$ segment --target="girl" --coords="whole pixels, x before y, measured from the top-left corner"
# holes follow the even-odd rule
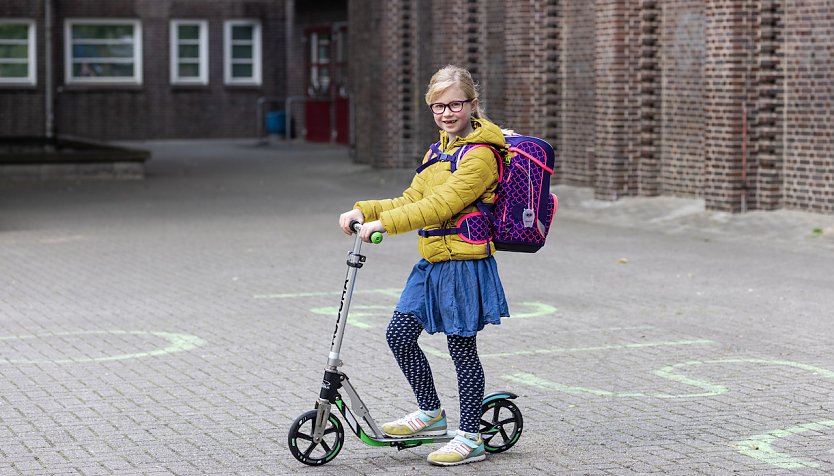
[[[339,224],[346,234],[352,234],[349,225],[354,219],[364,224],[358,234],[362,240],[368,242],[372,233],[378,231],[392,235],[419,229],[418,247],[422,258],[412,270],[387,330],[387,342],[414,392],[419,407],[417,411],[382,426],[383,432],[393,437],[409,437],[417,435],[444,435],[447,431],[447,421],[435,388],[429,364],[417,341],[422,331],[446,333],[450,354],[456,369],[460,400],[460,424],[456,437],[442,448],[428,455],[428,462],[439,465],[454,465],[485,460],[484,446],[479,431],[481,403],[484,391],[484,373],[477,353],[476,334],[487,324],[500,324],[500,318],[510,316],[493,254],[494,248],[491,242],[477,242],[448,229],[456,227],[462,218],[478,211],[474,202],[493,203],[499,175],[497,159],[489,147],[471,147],[460,157],[461,148],[469,144],[486,144],[499,151],[505,151],[506,145],[501,129],[487,120],[479,105],[478,92],[469,71],[450,65],[436,72],[431,79],[426,95],[426,101],[440,131],[439,148],[430,149],[423,158],[423,164],[438,156],[442,158],[419,170],[402,196],[394,199],[361,201],[339,217]],[[456,171],[452,174],[451,161],[456,161]]]

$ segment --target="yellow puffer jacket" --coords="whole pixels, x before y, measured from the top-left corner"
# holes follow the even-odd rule
[[[437,162],[415,175],[410,185],[400,197],[392,199],[360,201],[353,207],[362,211],[366,221],[380,220],[387,233],[393,235],[423,228],[429,230],[453,228],[461,217],[478,210],[474,204],[479,199],[485,203],[494,203],[495,193],[499,176],[498,162],[492,151],[486,147],[479,147],[468,151],[459,161],[455,172],[451,173],[451,163],[447,161]],[[469,244],[456,234],[438,236],[418,237],[418,246],[421,256],[430,262],[457,260],[480,259],[488,256],[486,244]],[[451,144],[445,131],[440,131],[440,151],[452,155],[465,144],[488,144],[504,153],[507,147],[502,131],[497,125],[485,120],[472,119],[473,132],[465,137],[457,137]],[[428,151],[422,161],[426,162],[432,154]],[[496,251],[490,241],[491,252]]]

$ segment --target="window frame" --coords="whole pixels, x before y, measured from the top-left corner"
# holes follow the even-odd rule
[[[0,24],[26,25],[28,33],[26,43],[28,47],[28,56],[26,60],[28,66],[27,71],[27,76],[18,78],[6,78],[0,77],[0,87],[29,86],[37,86],[37,46],[36,25],[34,20],[19,18],[1,18]],[[1,62],[9,64],[13,64],[23,62],[10,59],[0,60]],[[3,40],[9,44],[15,44],[14,40]]]
[[[64,31],[65,75],[64,82],[69,85],[122,85],[141,86],[143,82],[143,40],[142,23],[140,19],[118,18],[66,18],[64,22]],[[133,55],[132,62],[134,68],[132,77],[77,77],[73,75],[74,58],[73,54],[72,29],[74,25],[128,25],[133,27]]]
[[[262,86],[262,29],[260,20],[254,19],[238,19],[224,21],[224,81],[225,85]],[[252,76],[247,78],[234,78],[232,75],[232,67],[233,63],[232,54],[232,48],[233,44],[232,35],[232,28],[235,26],[253,26],[252,51]]]
[[[209,50],[208,21],[204,19],[172,19],[170,22],[170,80],[172,85],[209,85],[209,57],[208,52]],[[198,26],[198,48],[199,52],[198,63],[198,69],[199,73],[198,77],[188,77],[184,78],[179,76],[179,65],[180,61],[179,50],[180,40],[178,36],[178,27],[182,25],[194,25]]]

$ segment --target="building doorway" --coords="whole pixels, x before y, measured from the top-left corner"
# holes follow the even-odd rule
[[[349,138],[349,120],[347,45],[347,24],[342,22],[312,26],[305,29],[305,36],[307,48],[307,83],[305,114],[306,140],[316,142],[333,142],[348,144]]]

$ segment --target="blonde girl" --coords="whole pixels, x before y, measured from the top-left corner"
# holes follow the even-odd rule
[[[484,444],[479,432],[481,407],[484,391],[484,372],[477,352],[476,335],[486,324],[499,324],[509,313],[491,242],[473,240],[458,231],[458,224],[468,217],[477,215],[476,201],[493,204],[499,175],[498,163],[492,149],[502,151],[507,147],[501,129],[487,119],[481,107],[477,88],[468,70],[450,65],[436,71],[428,85],[426,102],[438,128],[440,140],[430,148],[409,187],[398,198],[357,202],[353,209],[340,215],[339,224],[345,233],[352,234],[349,225],[355,219],[363,224],[358,236],[367,243],[372,233],[378,231],[393,235],[418,230],[418,248],[422,258],[414,267],[406,283],[387,330],[387,341],[417,400],[418,410],[382,426],[388,436],[406,438],[421,435],[444,435],[447,431],[447,419],[436,391],[430,366],[417,341],[422,332],[446,334],[449,352],[456,370],[460,405],[460,422],[456,437],[440,449],[428,455],[429,464],[455,465],[485,460]],[[477,144],[491,147],[465,147]]]

